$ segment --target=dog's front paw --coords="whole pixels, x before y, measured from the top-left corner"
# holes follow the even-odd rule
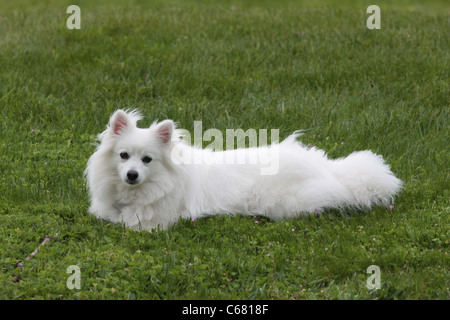
[[[121,211],[117,208],[114,206],[105,205],[101,205],[97,204],[92,205],[89,210],[89,212],[99,218],[108,222],[116,223],[121,221],[121,219],[120,215]]]

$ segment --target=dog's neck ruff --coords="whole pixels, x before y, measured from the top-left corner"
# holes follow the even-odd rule
[[[113,207],[121,212],[122,212],[122,211],[126,206],[125,204],[119,203],[115,203],[114,202]]]

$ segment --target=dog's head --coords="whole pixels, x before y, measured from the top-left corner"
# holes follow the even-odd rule
[[[145,182],[154,181],[156,182],[167,170],[166,166],[169,159],[172,133],[174,132],[175,126],[172,120],[165,120],[159,123],[154,123],[148,128],[144,129],[136,127],[137,121],[142,118],[137,111],[131,111],[117,110],[111,117],[107,129],[101,136],[102,143],[110,143],[111,159],[118,174],[123,182],[130,186],[138,186]]]

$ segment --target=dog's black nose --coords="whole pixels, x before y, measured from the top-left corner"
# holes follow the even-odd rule
[[[133,170],[131,170],[127,172],[127,177],[130,182],[135,182],[137,179],[139,175],[137,171]]]

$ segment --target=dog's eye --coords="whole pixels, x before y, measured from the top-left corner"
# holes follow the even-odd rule
[[[129,159],[129,154],[125,152],[124,152],[120,153],[120,155],[121,159],[125,160]]]
[[[142,162],[146,163],[147,164],[151,162],[152,160],[152,158],[148,156],[144,156],[146,157],[142,158]]]

